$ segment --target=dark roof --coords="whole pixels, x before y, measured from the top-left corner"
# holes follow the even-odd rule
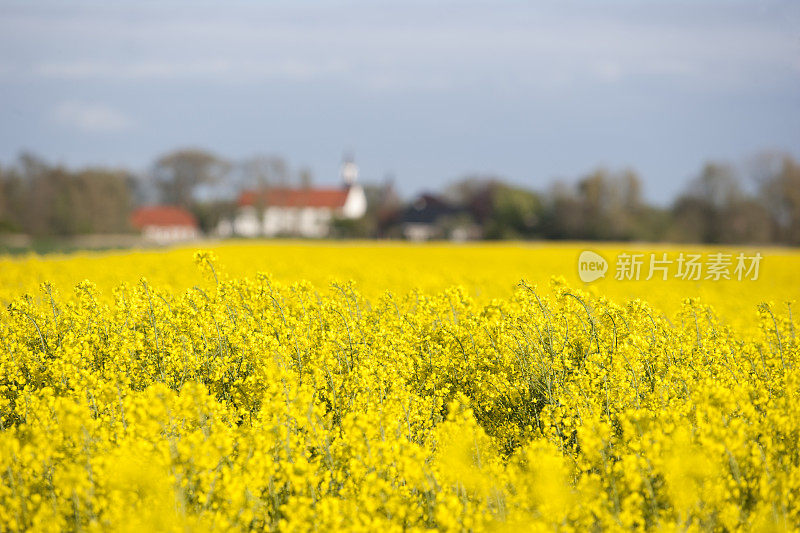
[[[451,204],[442,198],[429,194],[423,194],[418,197],[401,212],[399,218],[399,222],[404,223],[423,223],[432,224],[442,217],[459,213],[464,210]]]

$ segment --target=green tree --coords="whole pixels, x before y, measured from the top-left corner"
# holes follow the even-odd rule
[[[502,183],[494,183],[491,188],[491,213],[488,218],[485,229],[485,237],[492,239],[528,238],[536,236],[540,226],[542,211],[542,204],[538,195],[526,189]]]

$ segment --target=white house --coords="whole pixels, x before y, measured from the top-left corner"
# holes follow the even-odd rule
[[[367,206],[366,198],[363,188],[357,183],[358,171],[357,166],[351,161],[346,161],[341,169],[342,186],[338,188],[314,188],[310,187],[290,188],[282,187],[260,190],[246,190],[241,192],[238,199],[237,213],[232,221],[223,221],[218,228],[218,233],[223,236],[234,234],[247,237],[287,235],[316,238],[328,236],[334,218],[358,219],[365,214]]]

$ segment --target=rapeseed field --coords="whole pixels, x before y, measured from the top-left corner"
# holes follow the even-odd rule
[[[800,252],[794,250],[657,247],[641,245],[442,245],[265,243],[247,242],[212,247],[0,259],[0,522],[3,530],[62,531],[289,531],[790,530],[800,528],[800,348],[795,303],[800,293]],[[606,276],[590,283],[580,281],[578,259],[583,250],[594,250],[610,263]],[[680,278],[683,254],[729,260],[724,276],[708,271]],[[622,257],[643,253],[639,279],[616,270]],[[759,272],[734,272],[737,255],[760,258]],[[668,260],[670,271],[648,276],[649,255]]]

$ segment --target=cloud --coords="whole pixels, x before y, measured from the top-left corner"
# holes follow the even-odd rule
[[[248,80],[271,79],[306,80],[329,74],[340,73],[346,68],[342,61],[330,60],[318,62],[287,58],[278,60],[262,59],[231,60],[223,58],[191,60],[182,59],[105,62],[88,60],[82,60],[40,63],[32,68],[32,72],[35,76],[56,80],[102,80],[125,81],[155,81],[192,79],[209,80],[213,79]]]
[[[418,5],[374,6],[356,0],[357,8],[347,9],[325,2],[296,6],[238,2],[233,10],[203,3],[173,18],[148,3],[122,3],[106,10],[70,9],[56,15],[41,8],[21,8],[0,19],[0,46],[26,52],[16,57],[18,76],[45,82],[134,83],[188,83],[239,84],[273,82],[338,84],[380,93],[408,89],[438,91],[475,87],[532,92],[583,86],[636,84],[652,81],[695,92],[753,90],[785,87],[796,75],[798,12],[774,2],[764,14],[754,7],[708,3],[692,9],[664,2],[645,8],[623,2],[601,8],[583,0],[587,9],[558,5],[527,7],[518,3],[500,11],[485,3],[470,3],[453,16],[443,16],[445,9]],[[36,41],[63,43],[55,55],[51,47],[33,46]],[[715,21],[709,25],[694,19]]]
[[[121,80],[149,80],[188,77],[202,77],[219,75],[229,70],[230,66],[225,60],[211,61],[185,61],[172,63],[164,60],[145,61],[125,63],[115,63],[86,60],[60,62],[48,62],[37,65],[33,68],[33,73],[41,77],[64,80],[99,79],[103,78]]]
[[[615,61],[604,60],[595,62],[592,68],[598,79],[603,82],[612,83],[618,82],[622,78],[623,72],[622,67]]]
[[[98,103],[69,101],[60,103],[54,110],[53,119],[58,123],[84,132],[97,133],[106,133],[123,131],[129,129],[133,124],[132,119],[120,111],[103,103]]]

